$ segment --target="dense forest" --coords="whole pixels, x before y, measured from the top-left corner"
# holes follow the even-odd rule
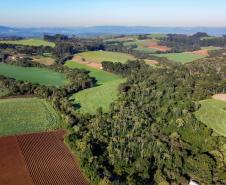
[[[171,48],[171,52],[176,52],[193,51],[201,49],[201,47],[215,46],[218,47],[225,47],[226,45],[226,38],[225,36],[219,37],[215,37],[209,38],[209,36],[208,34],[200,32],[190,36],[186,35],[178,34],[168,34],[167,37],[162,39],[160,43],[160,44],[165,45]]]
[[[99,110],[97,116],[82,116],[78,122],[71,125],[72,134],[68,137],[68,141],[73,149],[78,152],[81,159],[82,166],[92,182],[107,184],[188,184],[190,179],[194,179],[203,184],[226,184],[226,173],[222,151],[222,147],[226,140],[222,137],[212,136],[213,132],[196,119],[193,113],[200,108],[198,101],[204,99],[217,92],[222,92],[226,86],[224,78],[226,70],[225,65],[225,59],[213,58],[206,63],[202,62],[198,65],[192,63],[186,66],[178,65],[173,65],[169,67],[155,70],[144,64],[127,63],[124,68],[122,64],[110,64],[108,69],[117,73],[127,74],[128,79],[126,83],[121,85],[119,98],[111,107],[110,113],[104,114]],[[118,70],[120,66],[123,70]],[[132,66],[133,70],[128,66]]]

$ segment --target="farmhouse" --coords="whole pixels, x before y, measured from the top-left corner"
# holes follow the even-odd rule
[[[193,180],[191,180],[189,184],[190,185],[201,185],[199,183]]]

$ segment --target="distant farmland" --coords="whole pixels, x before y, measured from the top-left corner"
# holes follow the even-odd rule
[[[42,68],[29,67],[29,68],[11,65],[5,64],[0,64],[0,75],[7,76],[5,77],[15,78],[16,80],[27,81],[33,83],[37,83],[42,85],[51,86],[62,86],[66,84],[68,82],[64,74],[63,74],[46,69]]]
[[[167,51],[171,49],[169,48],[168,47],[159,45],[158,40],[154,39],[147,39],[145,40],[138,40],[131,42],[125,42],[124,45],[126,46],[130,46],[135,45],[138,47],[136,48],[134,49],[141,52],[150,53],[155,53],[157,51]]]
[[[207,100],[201,101],[201,107],[195,114],[198,119],[199,120],[205,124],[210,128],[212,129],[218,134],[226,137],[226,102],[212,99]]]
[[[79,64],[73,61],[70,61],[66,63],[66,67],[67,66],[71,68],[76,68],[85,69],[89,71],[91,76],[96,78],[98,83],[101,86],[99,86],[89,89],[84,90],[77,93],[70,98],[72,100],[77,104],[80,104],[81,108],[79,110],[84,113],[96,114],[95,113],[97,108],[102,107],[104,112],[107,112],[109,109],[109,105],[117,98],[118,90],[118,86],[125,81],[123,79],[116,75],[100,70],[95,69],[87,66],[85,65]]]
[[[60,125],[60,117],[56,112],[51,105],[44,100],[36,98],[16,98],[14,99],[0,99],[0,114],[1,112],[0,121],[0,136],[5,135],[9,135],[29,133],[33,132],[46,131],[54,129],[59,127]]]
[[[169,60],[182,63],[186,63],[190,62],[203,58],[205,58],[205,56],[200,55],[191,53],[189,52],[186,52],[182,53],[176,53],[160,54],[155,54],[154,56],[160,57],[164,57],[168,59]]]
[[[82,59],[82,60],[96,63],[100,63],[104,61],[114,62],[118,62],[125,63],[129,60],[133,60],[137,59],[133,56],[128,54],[117,52],[99,51],[90,51],[88,52],[84,52],[77,55],[78,56]]]
[[[8,40],[4,41],[0,41],[0,43],[12,44],[17,45],[33,46],[44,46],[55,47],[55,43],[49,42],[42,39],[24,39],[22,40],[18,40],[12,41]]]

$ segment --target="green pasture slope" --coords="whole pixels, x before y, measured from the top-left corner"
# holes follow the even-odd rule
[[[212,129],[218,134],[226,137],[226,102],[221,101],[212,99],[208,99],[200,102],[201,103],[201,107],[195,114],[198,120],[199,120]]]
[[[125,63],[129,60],[133,60],[136,58],[133,56],[128,54],[117,52],[100,51],[91,51],[87,52],[84,52],[77,55],[80,56],[80,57],[86,59],[84,60],[100,63],[104,61],[117,62]]]
[[[46,41],[42,39],[22,39],[24,40],[9,41],[11,40],[1,41],[0,42],[1,43],[13,44],[18,45],[33,46],[44,46],[55,47],[55,43]]]
[[[52,130],[60,127],[61,121],[60,117],[56,111],[55,111],[51,105],[44,100],[36,98],[18,98],[14,99],[0,99],[0,136],[19,134],[38,132]]]
[[[86,113],[95,114],[97,109],[97,108],[102,107],[104,112],[107,112],[109,109],[109,105],[117,98],[118,90],[118,86],[125,81],[123,79],[116,75],[100,70],[95,69],[75,62],[73,61],[68,61],[65,65],[69,67],[70,68],[74,68],[85,69],[89,71],[90,71],[90,76],[94,77],[97,79],[99,86],[93,88],[87,89],[75,94],[71,98],[75,103],[80,105],[81,107],[79,110],[84,113]]]
[[[0,64],[0,75],[6,76],[7,77],[14,78],[17,80],[25,81],[33,83],[37,83],[42,85],[51,86],[57,86],[57,87],[65,85],[68,82],[64,74],[63,74],[46,69],[42,68],[31,67],[27,68],[28,67],[23,67],[5,64]]]
[[[118,86],[125,81],[122,79],[119,80],[115,80],[106,84],[102,85],[92,88],[82,91],[72,96],[72,99],[76,102],[74,103],[79,103],[79,104],[81,107],[80,111],[86,113],[95,114],[97,109],[97,108],[102,107],[102,108],[104,112],[108,112],[110,104],[113,102],[117,99],[118,91]]]
[[[203,58],[205,58],[205,56],[203,56],[187,52],[183,52],[185,53],[176,53],[160,54],[155,54],[154,56],[160,57],[164,57],[168,59],[169,60],[182,63],[187,63]]]

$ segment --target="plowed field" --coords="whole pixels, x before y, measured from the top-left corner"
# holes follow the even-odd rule
[[[26,167],[25,162],[22,155],[19,147],[17,142],[17,138],[15,137],[6,137],[0,139],[0,184],[3,185],[33,185],[32,180]]]
[[[0,151],[0,184],[9,185],[77,185],[88,185],[87,181],[81,172],[78,164],[66,146],[63,141],[63,132],[51,132],[49,133],[41,133],[24,135],[1,138],[0,143],[1,148]]]

